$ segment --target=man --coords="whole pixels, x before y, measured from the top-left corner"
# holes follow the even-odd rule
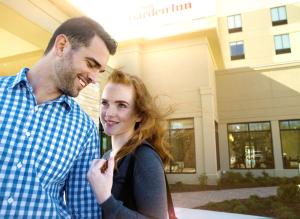
[[[81,110],[79,106],[71,97],[76,97],[82,89],[91,83],[95,83],[96,75],[104,71],[110,54],[113,55],[116,51],[117,44],[98,23],[86,17],[71,18],[60,25],[51,38],[44,55],[30,70],[26,68],[22,69],[16,76],[0,78],[0,203],[0,218],[100,218],[101,214],[86,177],[91,160],[99,157],[99,135],[95,125],[86,113]]]

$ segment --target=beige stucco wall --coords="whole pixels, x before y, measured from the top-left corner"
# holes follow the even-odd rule
[[[233,122],[242,120],[253,121],[268,119],[287,119],[300,117],[300,77],[299,73],[300,65],[289,66],[291,67],[276,68],[261,70],[252,70],[248,68],[242,69],[239,71],[219,71],[216,78],[218,90],[218,105],[220,121],[227,122]]]
[[[247,10],[245,7],[245,1],[235,3],[242,6],[239,8],[231,6],[234,7],[230,10],[226,10],[226,7],[222,9],[223,13],[220,12],[219,17],[219,31],[222,51],[224,55],[224,61],[226,69],[241,67],[246,66],[251,67],[255,67],[299,61],[300,57],[300,46],[299,42],[300,32],[300,3],[287,4],[285,1],[270,2],[264,5],[257,5],[257,7],[252,7],[250,4]],[[275,35],[289,33],[291,47],[292,53],[277,55],[275,53],[274,39],[273,36]],[[276,26],[272,27],[270,7],[272,7],[286,5],[288,24]],[[245,59],[230,61],[230,50],[229,43],[236,41],[244,41]],[[243,32],[232,33],[228,34],[227,16],[234,15],[237,14],[241,14]],[[252,4],[255,5],[256,0]]]

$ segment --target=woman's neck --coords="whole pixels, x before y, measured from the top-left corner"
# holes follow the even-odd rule
[[[122,135],[115,135],[111,136],[112,146],[112,151],[113,155],[116,155],[121,148],[128,142],[131,137],[133,133],[129,132],[131,133],[127,133]]]

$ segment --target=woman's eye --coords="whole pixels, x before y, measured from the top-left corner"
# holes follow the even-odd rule
[[[127,108],[127,105],[125,104],[119,104],[118,107],[121,108]]]

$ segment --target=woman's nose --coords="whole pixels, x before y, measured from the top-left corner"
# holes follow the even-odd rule
[[[106,116],[110,116],[110,117],[115,115],[116,114],[116,110],[114,106],[109,106],[106,110]]]

